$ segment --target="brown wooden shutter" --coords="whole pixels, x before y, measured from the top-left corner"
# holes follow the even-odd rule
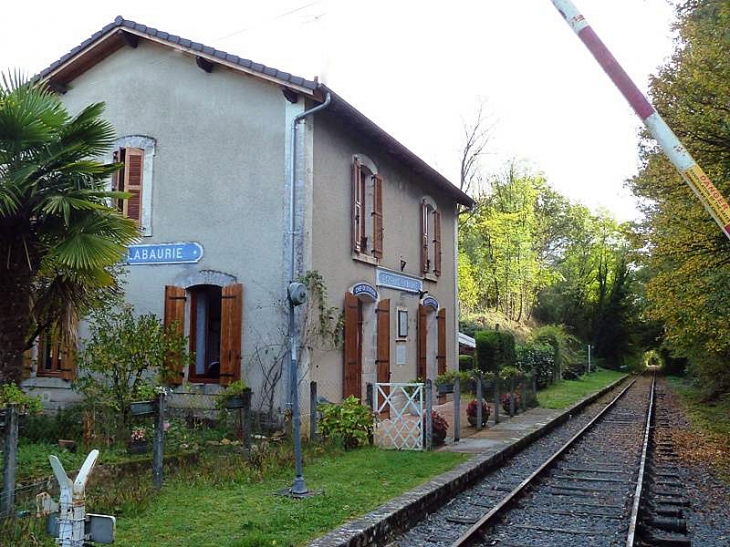
[[[374,187],[373,222],[373,256],[377,258],[382,258],[383,254],[383,237],[384,233],[383,222],[383,177],[380,175],[374,175],[373,180]]]
[[[23,363],[22,378],[27,379],[31,377],[32,373],[32,367],[33,363],[32,354],[32,349],[27,349],[23,354]]]
[[[440,309],[437,315],[437,353],[436,357],[437,361],[437,372],[439,376],[445,373],[447,369],[446,354],[446,309]],[[446,395],[439,395],[438,400],[439,404],[442,404],[446,402]]]
[[[434,222],[434,236],[433,240],[434,244],[434,258],[433,271],[436,276],[440,276],[441,272],[441,213],[437,210],[433,212]]]
[[[182,335],[184,333],[185,295],[185,289],[181,287],[167,285],[165,288],[165,299],[164,326],[166,330],[171,329]],[[169,376],[170,383],[174,385],[181,384],[184,376],[183,367],[183,363],[180,355],[167,354],[165,358],[165,366],[171,373]]]
[[[361,339],[361,319],[360,303],[357,297],[348,292],[345,296],[344,352],[343,391],[343,397],[347,397],[353,395],[359,399],[362,395],[361,390],[361,376],[362,370],[360,337]]]
[[[144,150],[133,148],[126,148],[124,153],[125,159],[125,166],[123,174],[124,191],[132,194],[128,199],[124,201],[123,212],[125,216],[139,223],[142,217],[143,166],[144,162]]]
[[[427,307],[419,303],[418,314],[418,322],[417,335],[418,339],[417,350],[417,358],[418,362],[417,367],[417,376],[421,381],[425,381],[427,377],[427,339],[428,335],[427,328]]]
[[[241,352],[243,288],[242,284],[230,284],[222,288],[221,323],[220,374],[220,385],[227,385],[236,380],[240,379],[241,369]]]
[[[421,207],[421,250],[420,254],[421,258],[421,271],[424,275],[429,272],[428,254],[428,208],[426,202],[422,200]]]
[[[76,348],[74,343],[70,341],[64,341],[59,343],[59,353],[58,358],[60,361],[60,373],[61,379],[68,381],[74,380],[76,377]]]
[[[441,308],[437,315],[437,336],[438,340],[437,357],[436,355],[437,361],[438,374],[440,375],[446,372],[446,357],[447,353],[446,344],[446,309]]]
[[[362,173],[360,161],[356,157],[353,161],[352,172],[352,251],[355,253],[361,253],[361,229],[363,222],[362,216],[363,214],[363,202],[361,192],[362,187],[361,182]]]
[[[390,352],[391,332],[390,309],[390,300],[386,299],[379,302],[376,309],[377,317],[377,358],[376,362],[377,378],[378,383],[390,383]],[[383,398],[384,397],[380,396],[376,406],[380,407],[383,403]],[[387,395],[389,392],[389,388],[384,386],[383,391]],[[385,409],[384,415],[389,416],[389,409]]]

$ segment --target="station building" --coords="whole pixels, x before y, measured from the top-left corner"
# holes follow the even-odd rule
[[[279,410],[284,404],[287,347],[287,289],[292,253],[290,219],[294,218],[294,260],[296,276],[317,271],[328,296],[324,308],[336,307],[344,322],[342,341],[331,345],[312,343],[304,348],[301,366],[302,386],[317,380],[321,396],[335,402],[350,394],[363,398],[367,382],[397,382],[434,377],[440,372],[457,367],[457,215],[459,207],[473,205],[469,197],[326,86],[119,17],[40,73],[73,114],[94,102],[106,102],[105,118],[115,126],[118,137],[107,159],[124,163],[124,169],[109,183],[133,196],[121,204],[124,213],[140,223],[140,241],[129,248],[125,277],[126,298],[138,313],[153,312],[169,324],[176,320],[188,338],[194,362],[178,371],[177,388],[211,395],[232,381],[243,377],[254,392],[254,408]],[[38,345],[23,386],[40,395],[51,409],[75,398],[69,386],[76,373],[70,356],[48,337]],[[296,150],[291,148],[294,117],[328,100],[326,107],[306,118],[298,131]],[[294,180],[295,200],[291,201],[290,181]]]

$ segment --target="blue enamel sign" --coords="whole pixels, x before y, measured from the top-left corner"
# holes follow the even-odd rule
[[[363,295],[363,294],[368,295],[371,299],[376,300],[378,299],[378,294],[375,288],[370,285],[366,283],[357,283],[352,289],[352,294],[356,296]]]
[[[423,287],[422,280],[387,270],[377,269],[376,272],[376,285],[397,289],[405,292],[416,293],[421,292]]]
[[[127,260],[127,264],[134,265],[167,264],[194,263],[199,262],[203,255],[203,248],[198,242],[184,242],[182,243],[150,244],[132,245],[128,246]]]
[[[436,298],[430,296],[423,299],[423,300],[422,304],[427,307],[429,307],[437,311],[439,308],[439,304]]]

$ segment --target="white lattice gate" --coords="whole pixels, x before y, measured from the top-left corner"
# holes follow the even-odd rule
[[[375,383],[374,409],[377,419],[375,431],[375,442],[379,447],[403,450],[424,450],[423,426],[424,406],[424,383]]]

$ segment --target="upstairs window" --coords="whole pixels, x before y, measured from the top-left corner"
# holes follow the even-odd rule
[[[144,162],[144,150],[137,148],[120,148],[114,152],[114,162],[123,164],[123,168],[115,173],[112,183],[112,190],[130,193],[130,198],[117,200],[116,207],[122,214],[140,224],[142,219],[142,205]]]
[[[421,253],[421,271],[422,275],[427,276],[433,275],[438,277],[441,273],[441,214],[437,209],[435,203],[429,198],[424,198],[421,203],[421,241],[420,245]]]
[[[373,164],[365,158],[361,158],[356,156],[353,161],[352,204],[352,251],[355,256],[360,258],[371,257],[376,260],[383,257],[383,177],[378,174]]]
[[[112,190],[129,193],[130,197],[124,200],[116,200],[113,204],[123,215],[135,221],[138,225],[142,236],[152,236],[152,230],[153,165],[156,152],[156,142],[154,138],[141,135],[131,135],[118,138],[115,142],[115,148],[112,159],[115,163],[122,163],[122,168],[112,176],[111,184]]]

